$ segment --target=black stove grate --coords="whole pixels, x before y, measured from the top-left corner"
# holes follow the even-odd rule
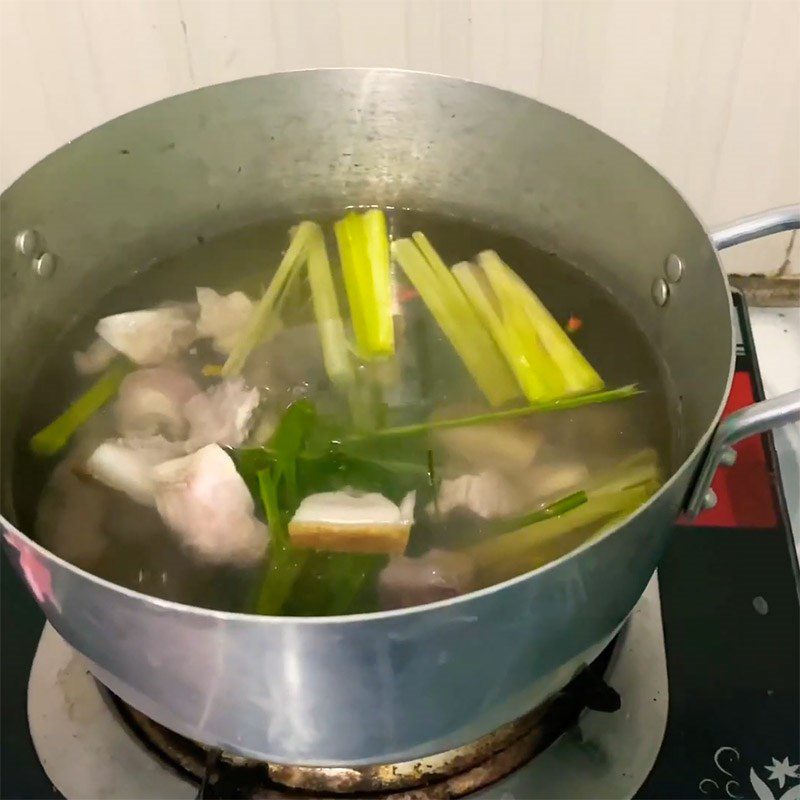
[[[521,727],[518,736],[468,768],[399,789],[347,793],[337,792],[331,796],[347,798],[391,798],[409,800],[449,800],[482,788],[500,779],[544,750],[566,731],[573,727],[583,709],[615,713],[621,706],[620,696],[603,678],[621,636],[617,636],[603,651],[596,660],[579,672],[570,683],[544,710],[532,726]],[[108,692],[122,720],[139,740],[168,766],[198,785],[197,799],[247,798],[252,799],[320,796],[319,791],[292,789],[272,779],[269,764],[233,759],[219,750],[207,748],[152,721]]]

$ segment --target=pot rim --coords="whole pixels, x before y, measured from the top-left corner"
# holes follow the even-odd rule
[[[729,303],[729,365],[724,389],[711,422],[694,447],[656,492],[630,516],[556,559],[535,569],[498,583],[455,597],[405,608],[331,616],[298,616],[266,615],[210,609],[156,597],[112,582],[76,566],[50,551],[20,530],[0,512],[0,522],[8,547],[12,537],[18,538],[45,558],[80,577],[136,600],[142,600],[155,608],[221,620],[238,621],[265,625],[300,624],[305,626],[328,625],[341,625],[409,616],[452,607],[479,599],[542,574],[596,546],[649,509],[681,479],[684,473],[700,456],[707,446],[720,420],[732,385],[735,363],[733,308]],[[110,123],[123,119],[140,111],[190,94],[224,88],[237,84],[282,78],[303,73],[372,73],[406,74],[470,85],[519,98],[539,105],[570,119],[573,124],[587,127],[624,150],[653,173],[669,187],[686,207],[705,234],[725,290],[730,293],[729,282],[711,238],[709,229],[680,190],[656,168],[617,139],[572,114],[520,93],[465,78],[455,77],[440,73],[389,67],[312,67],[257,75],[200,87],[154,101],[106,121],[64,144],[27,169],[0,194],[3,199],[29,172],[81,139]]]

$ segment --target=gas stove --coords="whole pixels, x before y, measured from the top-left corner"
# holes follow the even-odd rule
[[[604,673],[587,695],[585,680],[556,707],[532,712],[485,744],[486,756],[451,775],[369,795],[421,800],[466,796],[473,798],[742,798],[800,799],[800,622],[797,552],[787,511],[797,509],[797,457],[785,461],[786,479],[782,482],[773,436],[769,434],[740,443],[735,467],[719,471],[714,484],[718,505],[690,524],[679,521],[662,564],[624,627],[594,669]],[[2,796],[20,798],[85,798],[304,797],[311,793],[281,788],[281,775],[305,774],[302,769],[258,767],[266,780],[255,790],[235,784],[243,767],[166,732],[117,703],[92,677],[82,659],[47,625],[3,558],[2,609]],[[765,396],[748,315],[740,295],[733,295],[739,329],[736,372],[726,414]],[[773,311],[763,327],[771,343],[758,354],[776,359],[779,382],[794,355],[788,348],[782,358],[774,351],[783,331],[791,349],[790,319]],[[790,438],[780,433],[779,448],[791,456]],[[394,765],[394,775],[410,766]]]

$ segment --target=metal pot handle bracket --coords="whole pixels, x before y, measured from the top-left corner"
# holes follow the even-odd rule
[[[696,517],[699,513],[714,506],[717,498],[710,486],[719,465],[730,466],[735,462],[736,453],[731,446],[744,438],[800,420],[800,388],[775,398],[755,403],[732,414],[720,422],[712,438],[686,505],[685,514],[691,518]],[[749,216],[718,229],[710,234],[711,242],[718,251],[723,249],[781,231],[800,229],[800,205],[790,205]]]

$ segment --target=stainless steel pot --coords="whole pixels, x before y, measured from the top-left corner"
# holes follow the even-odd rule
[[[694,513],[710,500],[709,479],[735,439],[800,416],[800,394],[761,404],[717,426],[731,378],[734,349],[728,288],[715,249],[800,224],[798,208],[779,210],[710,235],[677,192],[655,171],[620,144],[570,116],[520,96],[444,77],[383,70],[341,70],[276,75],[207,88],[157,103],[110,122],[69,144],[34,167],[2,195],[2,522],[7,551],[56,630],[91,662],[98,677],[124,700],[178,732],[240,754],[281,762],[316,765],[360,764],[409,759],[461,745],[515,718],[563,685],[623,623],[656,568],[672,523],[683,507]],[[14,523],[12,440],[26,392],[48,342],[92,301],[142,264],[190,245],[199,233],[208,237],[265,217],[339,204],[343,201],[452,210],[496,224],[578,263],[626,304],[658,351],[676,387],[686,444],[680,467],[658,493],[625,524],[590,544],[532,573],[464,597],[409,610],[341,618],[266,618],[196,609],[144,596],[84,573],[32,542]]]

